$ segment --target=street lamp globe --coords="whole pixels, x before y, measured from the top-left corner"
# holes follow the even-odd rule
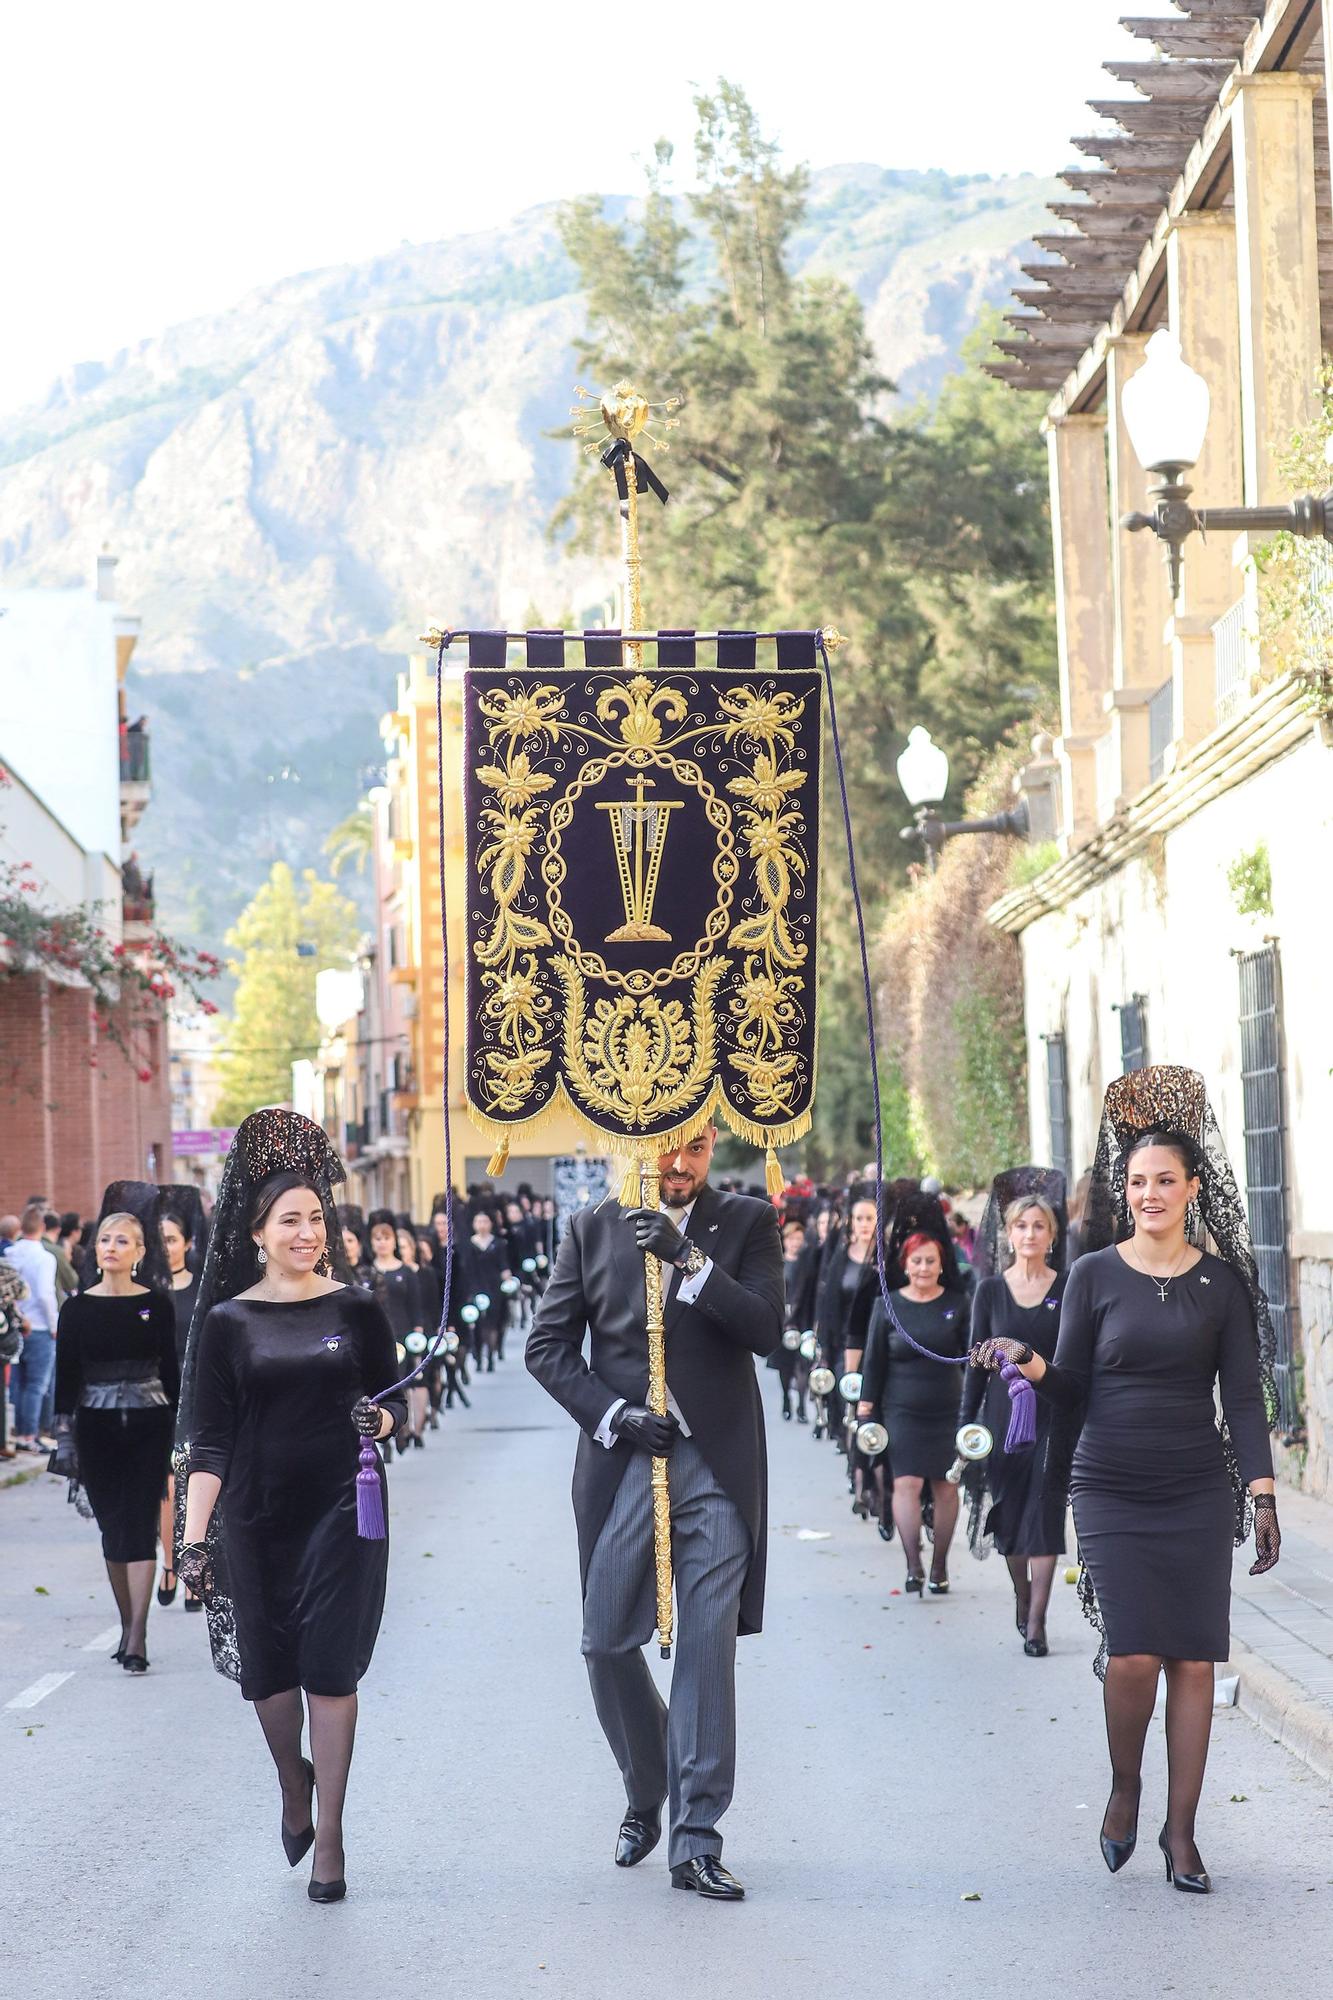
[[[949,763],[946,753],[934,744],[928,730],[917,725],[909,733],[906,747],[897,759],[896,766],[899,783],[909,804],[916,808],[937,805],[944,799],[948,787]]]
[[[1149,340],[1143,365],[1126,383],[1121,398],[1122,415],[1131,444],[1143,468],[1150,472],[1183,472],[1195,465],[1201,453],[1209,419],[1210,399],[1207,382],[1184,362],[1178,337],[1167,328],[1160,328]]]

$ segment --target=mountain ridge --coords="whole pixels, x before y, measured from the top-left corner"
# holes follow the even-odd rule
[[[548,434],[564,423],[584,309],[557,234],[558,204],[540,204],[498,227],[300,273],[254,288],[226,312],[199,315],[101,361],[75,364],[38,401],[0,421],[0,563],[10,585],[84,583],[103,545],[118,554],[121,600],[144,620],[129,697],[152,727],[155,799],[141,830],[141,859],[159,866],[159,914],[170,929],[213,946],[276,858],[317,864],[322,833],[348,810],[380,762],[377,718],[390,704],[402,656],[431,617],[463,625],[521,621],[530,604],[597,616],[613,580],[605,563],[554,546],[545,526],[574,473],[571,447]],[[954,176],[854,162],[812,173],[808,211],[793,245],[797,274],[839,275],[859,293],[880,365],[906,400],[933,395],[982,306],[1005,297],[1054,185],[1034,176]],[[612,218],[634,212],[629,196],[605,198]]]

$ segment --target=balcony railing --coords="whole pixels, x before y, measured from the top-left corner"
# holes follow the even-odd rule
[[[1246,605],[1242,598],[1213,624],[1215,668],[1215,712],[1218,724],[1231,720],[1248,697],[1251,673],[1250,657],[1245,628]]]
[[[1174,683],[1169,678],[1153,693],[1148,705],[1149,739],[1149,780],[1154,783],[1164,775],[1166,757],[1174,738]]]
[[[120,783],[149,783],[151,774],[149,731],[145,726],[131,725],[121,730],[120,741]]]

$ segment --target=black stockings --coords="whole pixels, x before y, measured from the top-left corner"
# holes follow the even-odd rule
[[[156,1571],[155,1559],[129,1563],[106,1560],[106,1569],[121,1621],[122,1631],[122,1647],[125,1653],[146,1657],[146,1627]]]
[[[318,1810],[312,1872],[315,1880],[336,1880],[344,1874],[342,1818],[357,1717],[357,1696],[307,1695],[311,1762],[314,1767]],[[283,1823],[290,1833],[300,1833],[309,1822],[308,1782],[302,1760],[303,1700],[301,1690],[293,1689],[254,1703],[279,1778],[283,1796]]]
[[[921,1538],[924,1482],[919,1478],[904,1476],[893,1481],[892,1513],[906,1556],[909,1576],[920,1575],[922,1570]],[[931,1575],[933,1581],[943,1581],[947,1576],[947,1559],[958,1515],[958,1488],[943,1479],[933,1481],[934,1540]]]
[[[1051,1556],[1008,1556],[1005,1560],[1013,1583],[1017,1617],[1026,1637],[1036,1640],[1044,1640],[1046,1635],[1046,1619],[1058,1558]]]
[[[1199,1872],[1203,1865],[1194,1841],[1195,1817],[1203,1783],[1209,1745],[1214,1697],[1214,1674],[1212,1661],[1168,1660],[1164,1662],[1167,1682],[1166,1729],[1168,1764],[1167,1840],[1177,1872]]]
[[[1104,1693],[1108,1741],[1112,1767],[1112,1790],[1102,1829],[1110,1839],[1127,1839],[1137,1824],[1143,1746],[1155,1703],[1159,1670],[1165,1669],[1167,1688],[1166,1734],[1168,1763],[1167,1837],[1178,1872],[1196,1872],[1203,1867],[1194,1843],[1195,1816],[1202,1787],[1210,1735],[1214,1689],[1213,1665],[1209,1661],[1164,1660],[1148,1655],[1113,1656],[1108,1662]]]

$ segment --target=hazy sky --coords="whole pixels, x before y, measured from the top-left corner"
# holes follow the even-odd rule
[[[594,189],[627,191],[639,185],[635,162],[662,132],[688,157],[691,87],[724,75],[740,83],[790,158],[973,172],[1053,171],[1070,161],[1069,135],[1089,128],[1084,98],[1118,91],[1098,66],[1128,45],[1116,22],[1125,0],[778,0],[672,0],[672,4],[492,0],[489,5],[321,0],[59,1],[15,9],[7,33],[0,161],[4,192],[4,304],[0,314],[0,410],[35,398],[69,362],[97,358],[185,318],[227,307],[251,288],[298,271],[497,223],[528,205]]]

